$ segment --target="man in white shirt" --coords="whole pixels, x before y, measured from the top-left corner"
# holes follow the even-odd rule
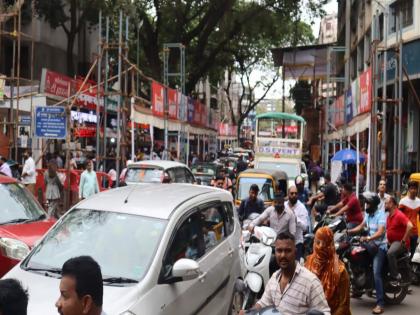
[[[35,193],[36,175],[35,161],[33,160],[32,156],[32,152],[29,150],[25,150],[24,154],[23,154],[25,162],[23,168],[21,178],[22,176],[22,183],[27,187],[29,191],[33,194]]]
[[[386,193],[386,181],[382,179],[383,180],[380,180],[378,188],[378,196],[380,199],[380,204],[378,205],[378,209],[384,211],[385,211],[385,203],[386,199],[390,197],[390,195]]]
[[[10,167],[7,163],[7,160],[4,156],[0,157],[0,174],[5,175],[11,177],[13,177],[12,174]]]
[[[303,254],[304,250],[303,251],[304,234],[308,229],[309,225],[308,218],[308,213],[306,208],[304,204],[298,200],[298,189],[294,186],[290,186],[288,193],[288,201],[285,202],[285,209],[289,209],[295,214],[296,218],[296,233],[295,237],[296,241],[296,258],[298,262],[303,258]]]
[[[98,185],[96,172],[93,169],[93,164],[92,160],[88,160],[86,164],[86,170],[82,172],[79,185],[79,199],[85,199],[89,197],[94,194],[99,193],[99,185]]]

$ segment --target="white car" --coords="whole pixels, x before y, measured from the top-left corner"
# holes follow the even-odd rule
[[[51,314],[57,313],[54,304],[58,298],[61,267],[69,258],[84,255],[91,255],[101,266],[104,283],[104,299],[103,310],[107,315],[180,314],[208,314],[223,315],[232,314],[233,296],[235,292],[235,283],[241,276],[239,249],[241,231],[230,193],[216,188],[185,184],[152,185],[124,187],[103,192],[79,203],[61,218],[22,262],[9,272],[6,277],[19,279],[29,291],[28,315]]]
[[[124,181],[127,185],[138,184],[163,183],[195,183],[195,179],[190,169],[184,164],[178,162],[162,160],[146,160],[148,161],[143,161],[131,163],[127,166],[127,170]]]

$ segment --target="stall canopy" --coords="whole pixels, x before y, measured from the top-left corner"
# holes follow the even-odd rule
[[[331,44],[323,44],[319,45],[313,45],[293,47],[279,48],[271,49],[275,66],[278,67],[284,67],[284,79],[305,80],[314,80],[325,79],[327,76],[327,70],[328,50]],[[334,68],[335,63],[333,59],[337,57],[336,54],[331,54],[331,63],[330,75],[334,76],[336,72]]]

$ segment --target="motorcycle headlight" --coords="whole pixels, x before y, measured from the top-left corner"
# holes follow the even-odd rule
[[[0,238],[0,250],[4,256],[8,257],[9,258],[17,260],[21,260],[26,257],[30,250],[30,248],[24,243],[18,240],[10,238]]]

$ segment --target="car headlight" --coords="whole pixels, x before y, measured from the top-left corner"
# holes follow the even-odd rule
[[[9,258],[17,260],[21,260],[26,257],[30,250],[30,249],[26,244],[21,241],[15,239],[9,238],[0,238],[0,250],[4,256],[8,257]]]

